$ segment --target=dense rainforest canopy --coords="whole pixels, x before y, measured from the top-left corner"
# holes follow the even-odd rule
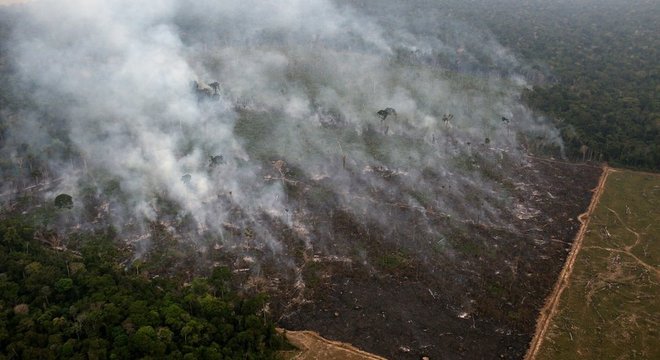
[[[40,230],[44,228],[33,222],[40,216],[33,216],[7,215],[0,222],[0,358],[47,359],[118,359],[141,358],[204,359],[272,359],[284,343],[264,311],[265,296],[244,297],[231,291],[229,269],[222,267],[215,268],[209,276],[195,278],[187,283],[150,274],[151,263],[143,260],[120,266],[131,255],[120,249],[125,248],[112,230],[81,234],[70,234],[69,251],[55,245],[59,251],[50,248],[58,243],[57,234]]]
[[[532,67],[526,73],[534,86],[524,95],[529,105],[552,118],[560,129],[567,148],[567,156],[576,159],[588,158],[607,161],[614,165],[652,169],[660,169],[660,100],[658,96],[660,75],[660,21],[660,8],[655,0],[618,1],[547,1],[533,0],[521,2],[508,0],[492,1],[478,0],[450,5],[461,18],[487,26],[501,43],[510,48]]]

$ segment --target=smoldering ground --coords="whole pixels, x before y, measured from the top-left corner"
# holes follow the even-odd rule
[[[503,184],[518,165],[525,164],[526,139],[534,138],[537,145],[560,148],[559,132],[520,103],[524,65],[487,33],[451,18],[430,2],[335,2],[327,0],[269,2],[257,1],[198,1],[176,0],[142,3],[127,1],[61,1],[39,1],[24,6],[13,28],[6,56],[17,75],[17,88],[27,89],[30,106],[5,112],[8,123],[2,146],[3,156],[14,163],[29,159],[40,169],[41,179],[59,179],[45,197],[49,199],[60,193],[72,194],[75,201],[76,222],[90,223],[100,215],[84,216],[83,197],[97,198],[96,211],[119,230],[156,221],[167,222],[170,230],[189,229],[182,241],[208,241],[239,251],[249,244],[285,259],[280,231],[283,227],[295,230],[311,251],[332,252],[332,237],[311,236],[316,225],[307,221],[310,213],[339,209],[353,215],[358,223],[376,223],[385,234],[408,223],[408,218],[396,218],[379,203],[416,209],[416,218],[426,219],[428,213],[464,222],[511,228],[507,218],[529,204],[508,196]],[[416,225],[441,240],[451,231],[428,222]],[[23,179],[23,171],[2,173],[3,179]],[[206,96],[198,90],[214,81],[220,84]],[[16,191],[17,181],[6,181],[4,192]],[[250,237],[232,235],[235,230],[250,231]]]

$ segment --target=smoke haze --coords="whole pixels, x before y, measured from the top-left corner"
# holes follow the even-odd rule
[[[302,236],[311,232],[304,218],[310,206],[318,211],[327,203],[388,229],[406,222],[390,218],[376,203],[394,203],[420,209],[422,219],[427,208],[449,218],[475,219],[489,225],[508,226],[501,214],[516,211],[534,211],[505,197],[502,182],[489,176],[525,163],[522,138],[533,137],[551,146],[561,146],[557,131],[520,103],[525,67],[490,35],[453,19],[430,1],[397,2],[308,0],[266,1],[199,1],[174,0],[156,1],[40,1],[26,5],[13,31],[9,55],[37,110],[21,110],[9,131],[11,135],[1,150],[4,158],[21,159],[21,144],[28,144],[31,153],[46,163],[52,178],[63,179],[49,197],[66,192],[79,199],[84,189],[109,197],[108,219],[119,228],[157,220],[164,208],[162,198],[174,204],[178,211],[171,223],[190,222],[198,236],[211,236],[229,247],[237,247],[246,238],[227,236],[228,229],[250,227],[256,234],[251,241],[277,255],[284,247],[272,228],[286,226]],[[329,245],[308,237],[307,246],[325,250]],[[428,223],[423,227],[442,238],[443,230]],[[75,148],[77,162],[67,151]],[[208,85],[218,80],[216,91]]]

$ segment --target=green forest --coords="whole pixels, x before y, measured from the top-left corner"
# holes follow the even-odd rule
[[[533,109],[551,118],[560,129],[570,159],[604,161],[616,166],[657,170],[660,168],[660,62],[660,7],[654,0],[616,1],[551,1],[529,0],[524,2],[507,0],[489,1],[451,2],[455,13],[469,22],[486,26],[504,46],[509,48],[530,67],[525,73],[534,86],[524,94],[524,98]]]
[[[263,309],[267,299],[264,295],[240,296],[230,289],[231,272],[225,267],[217,267],[206,277],[197,277],[187,282],[149,274],[150,265],[144,261],[126,262],[132,256],[112,229],[71,235],[69,249],[45,247],[42,239],[57,235],[43,232],[33,215],[5,214],[0,222],[0,359],[138,359],[273,359],[286,342],[276,332],[273,323]]]

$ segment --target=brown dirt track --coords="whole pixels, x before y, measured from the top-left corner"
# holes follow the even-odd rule
[[[284,358],[290,360],[385,360],[385,358],[364,352],[356,348],[349,344],[328,340],[320,336],[318,333],[310,331],[293,331],[279,330],[284,333],[288,341],[299,350],[294,351],[290,351],[283,354]]]

